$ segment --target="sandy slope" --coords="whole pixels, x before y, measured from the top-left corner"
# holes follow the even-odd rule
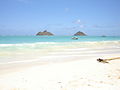
[[[0,90],[120,90],[120,60],[109,61],[111,62],[107,64],[100,63],[98,62],[94,59],[88,59],[86,60],[81,60],[66,62],[58,63],[54,63],[42,65],[39,65],[33,66],[27,69],[16,72],[8,73],[10,74],[0,75]]]

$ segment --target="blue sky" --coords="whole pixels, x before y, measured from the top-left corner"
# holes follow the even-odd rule
[[[37,32],[42,31],[46,29],[56,35],[72,35],[78,31],[82,31],[84,32],[88,35],[105,35],[116,36],[120,36],[120,0],[0,0],[0,35],[35,35]]]

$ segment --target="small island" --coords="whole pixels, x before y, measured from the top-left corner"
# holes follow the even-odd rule
[[[74,36],[86,36],[86,34],[80,31],[76,33],[75,32]]]
[[[47,30],[42,31],[44,32],[39,32],[35,35],[38,35],[36,36],[43,35],[53,36],[55,34],[51,34],[53,33],[47,31]]]

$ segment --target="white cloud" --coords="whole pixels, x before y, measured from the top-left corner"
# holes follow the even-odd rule
[[[80,21],[82,20],[78,19],[72,23],[74,23],[74,24],[78,25],[79,28],[85,28],[85,25]]]
[[[85,28],[85,25],[82,25],[81,23],[80,28]]]
[[[65,8],[65,11],[68,12],[69,12],[70,9],[69,8]]]
[[[112,28],[117,26],[115,25],[94,25],[91,27],[96,28]]]
[[[95,28],[99,28],[97,29],[106,28],[116,28],[120,27],[119,25],[115,24],[113,25],[93,25],[90,27]]]
[[[102,26],[98,25],[94,25],[91,27],[96,28],[102,28]]]
[[[74,22],[77,24],[81,24],[81,20],[79,19]]]

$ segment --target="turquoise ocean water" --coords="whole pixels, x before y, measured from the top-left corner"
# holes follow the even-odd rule
[[[80,38],[77,40],[70,39],[74,36],[0,36],[0,44],[16,44],[31,43],[46,42],[81,42],[96,41],[115,41],[116,39],[116,41],[120,40],[120,36],[109,36],[105,37],[97,36],[76,36]]]
[[[80,39],[76,40],[70,39],[74,36],[0,36],[0,63],[4,63],[16,61],[29,60],[35,60],[35,59],[39,60],[41,57],[46,56],[53,52],[60,52],[66,49],[80,49],[82,50],[86,48],[98,47],[109,48],[107,47],[112,48],[112,47],[119,48],[120,50],[120,36],[109,36],[105,37],[97,36],[76,36]]]

